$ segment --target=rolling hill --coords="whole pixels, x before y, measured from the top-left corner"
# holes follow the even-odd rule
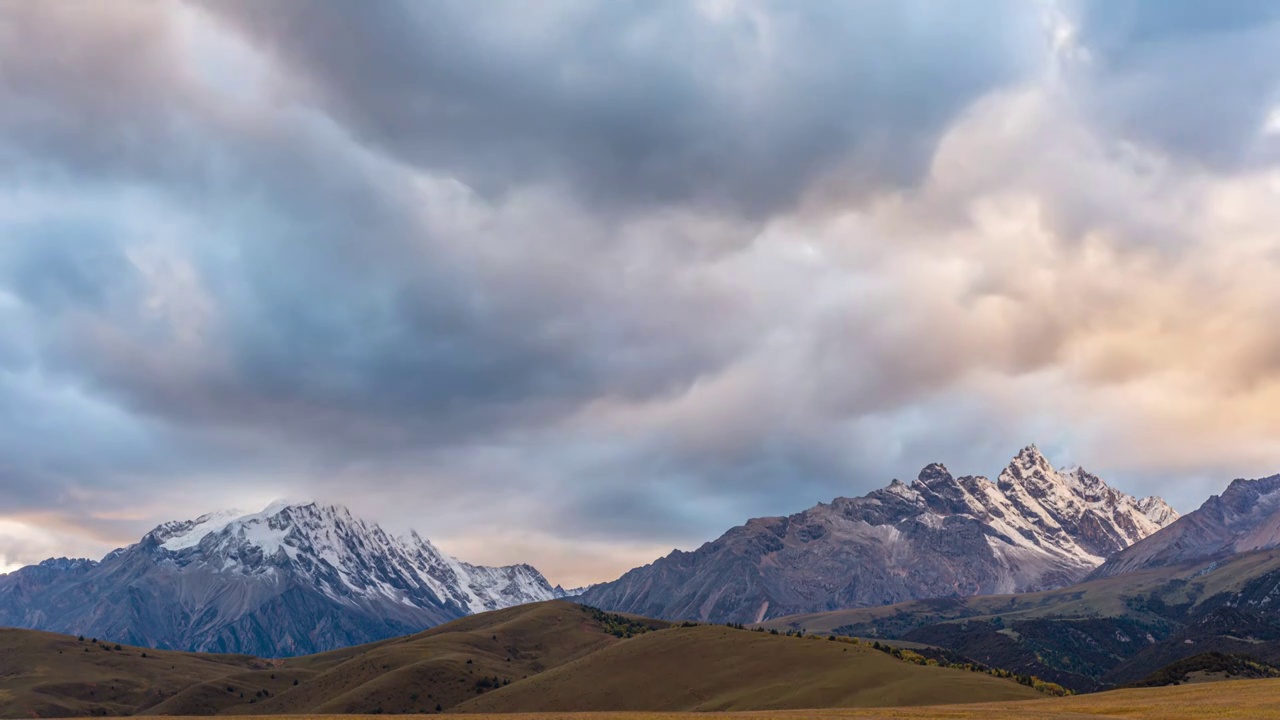
[[[0,629],[0,714],[6,717],[57,717],[131,714],[150,711],[196,684],[220,685],[225,696],[249,691],[250,696],[263,688],[275,672],[274,684],[282,689],[291,683],[291,674],[273,671],[272,662],[238,655],[205,655],[128,647],[44,632],[19,629]],[[225,688],[235,686],[237,693],[229,693]],[[254,677],[250,685],[244,681]]]
[[[723,626],[703,625],[650,633],[461,704],[454,711],[494,713],[634,710],[639,711],[707,711],[797,709],[801,708],[924,705],[994,699],[1036,698],[1041,694],[1022,685],[978,673],[904,663],[866,645],[827,641],[816,636],[806,639],[737,630]]]
[[[1039,693],[1013,681],[983,674],[906,663],[864,645],[780,636],[719,626],[669,626],[664,622],[607,613],[563,601],[550,601],[475,615],[414,635],[305,657],[280,660],[149,650],[26,630],[0,630],[0,717],[96,716],[134,714],[195,715],[297,715],[511,711],[636,709],[641,710],[758,709],[970,702],[1039,697]]]

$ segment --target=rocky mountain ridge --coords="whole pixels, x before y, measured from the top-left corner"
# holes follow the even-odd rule
[[[994,481],[978,476],[955,477],[941,464],[930,464],[909,484],[898,481],[859,498],[838,498],[789,517],[756,518],[691,552],[678,551],[583,593],[583,601],[607,609],[669,619],[752,622],[785,615],[900,602],[909,599],[1039,591],[1064,586],[1084,578],[1110,555],[1150,535],[1179,516],[1160,498],[1138,499],[1117,490],[1081,468],[1055,470],[1034,445],[1023,449]]]

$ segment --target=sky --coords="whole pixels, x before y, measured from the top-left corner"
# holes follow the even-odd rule
[[[750,517],[794,512],[834,497],[859,495],[939,460],[957,474],[996,475],[1021,446],[1034,442],[1058,465],[1080,464],[1133,495],[1160,494],[1185,513],[1234,479],[1280,473],[1280,2],[1160,0],[813,0],[305,1],[0,0],[0,572],[58,555],[98,557],[164,521],[291,496],[339,503],[391,529],[415,529],[471,563],[530,562],[566,586],[608,579],[677,548],[692,548]]]

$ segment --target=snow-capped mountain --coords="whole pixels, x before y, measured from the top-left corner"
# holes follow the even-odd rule
[[[530,565],[487,567],[471,565],[444,554],[415,532],[397,537],[335,505],[279,503],[253,514],[230,510],[158,526],[134,545],[114,551],[100,562],[58,559],[0,576],[0,624],[101,637],[151,647],[281,656],[311,653],[417,631],[469,614],[562,596]]]
[[[753,519],[692,552],[678,551],[583,593],[583,602],[603,608],[665,618],[747,622],[793,614],[890,603],[911,599],[1035,591],[1065,586],[1081,579],[1111,555],[1177,519],[1177,513],[1160,498],[1138,499],[1109,487],[1099,478],[1079,468],[1055,470],[1034,445],[1022,450],[994,482],[983,477],[953,477],[942,464],[928,465],[910,485],[896,481],[861,498],[838,498],[792,516]]]

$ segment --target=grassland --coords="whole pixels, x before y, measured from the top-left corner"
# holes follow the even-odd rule
[[[6,717],[28,717],[82,715],[115,715],[148,711],[189,687],[203,683],[233,684],[245,692],[244,678],[258,675],[270,682],[273,663],[245,656],[215,655],[159,651],[29,630],[0,629],[0,710]],[[277,683],[282,686],[292,681],[280,673]],[[254,684],[250,696],[263,685]]]
[[[1059,720],[1093,718],[1119,718],[1153,720],[1185,720],[1189,718],[1212,720],[1280,720],[1280,680],[1240,680],[1203,685],[1113,691],[1091,695],[1021,701],[938,706],[849,709],[783,710],[756,712],[687,712],[681,713],[633,712],[474,714],[456,716],[468,720],[679,720],[921,720]],[[373,716],[344,716],[343,720],[373,720]],[[268,715],[259,720],[272,720]]]
[[[632,710],[669,711],[761,710],[793,708],[917,705],[980,700],[1039,698],[1038,692],[1008,680],[965,671],[908,664],[864,645],[780,636],[713,626],[674,628],[641,636],[524,681],[477,697],[454,708],[461,712],[494,713],[522,711]]]
[[[415,635],[307,657],[278,660],[168,652],[105,645],[71,637],[21,630],[0,631],[0,717],[96,716],[138,714],[187,715],[277,715],[424,714],[444,711],[481,712],[626,710],[649,711],[760,710],[788,708],[893,705],[987,701],[1039,697],[1036,691],[1008,679],[902,661],[868,646],[714,626],[685,626],[600,612],[567,602],[547,602],[473,616]]]
[[[11,717],[153,714],[188,715],[234,714],[246,717],[367,717],[390,713],[437,715],[435,707],[468,719],[535,720],[570,717],[580,720],[718,720],[836,718],[942,718],[991,720],[1049,718],[1280,718],[1280,680],[1242,680],[1118,691],[1051,699],[1013,682],[976,673],[904,663],[867,646],[709,626],[675,627],[606,615],[559,601],[475,616],[413,636],[288,661],[145,650],[32,631],[0,630],[0,714]]]

